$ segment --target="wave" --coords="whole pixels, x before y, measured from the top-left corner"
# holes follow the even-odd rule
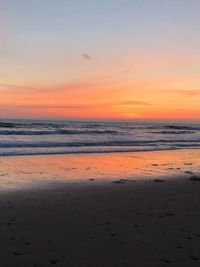
[[[188,126],[184,125],[167,125],[163,126],[163,128],[170,129],[178,130],[182,130],[193,131],[200,130],[200,127],[198,126],[190,126],[186,125]]]
[[[0,143],[0,148],[11,148],[9,147],[16,148],[42,148],[49,147],[47,148],[62,147],[103,147],[101,146],[109,147],[113,146],[111,147],[117,146],[122,147],[138,146],[157,145],[158,147],[162,145],[170,145],[177,146],[182,145],[180,146],[187,145],[200,145],[200,139],[196,139],[198,140],[149,140],[121,141],[123,140],[117,141],[113,141],[93,142],[56,142],[48,141],[31,143],[29,142],[7,142]]]
[[[164,150],[174,150],[174,148],[162,148],[164,149],[148,148],[137,149],[133,148],[116,148],[111,150],[105,149],[100,150],[98,149],[90,150],[82,149],[84,150],[70,151],[59,151],[61,150],[53,151],[31,151],[33,150],[27,151],[11,151],[1,152],[0,150],[0,156],[28,156],[35,155],[33,156],[42,155],[62,155],[81,154],[88,154],[112,153],[116,153],[135,152],[159,151]]]
[[[18,150],[12,151],[14,150],[1,151],[0,149],[0,156],[29,156],[34,155],[32,156],[43,155],[61,155],[80,154],[109,153],[120,153],[133,152],[137,152],[164,151],[168,150],[187,149],[199,149],[200,147],[200,143],[199,146],[193,147],[195,146],[185,146],[175,147],[171,146],[155,147],[127,147],[112,147],[109,149],[108,147],[106,148],[99,149],[98,147],[93,149],[89,149],[85,148],[76,150],[60,150],[60,148],[56,148],[56,150],[40,150]]]
[[[160,131],[148,132],[151,134],[189,134],[192,132],[187,130],[186,130],[183,130],[179,131]]]
[[[14,128],[15,126],[15,124],[11,123],[4,122],[0,122],[0,128]]]
[[[180,131],[184,131],[184,130],[189,132],[194,131],[200,131],[200,126],[194,125],[195,126],[181,125],[169,125],[155,124],[153,125],[126,125],[118,126],[118,128],[125,130],[163,130],[167,129],[172,130],[177,130],[177,132]]]
[[[91,122],[51,121],[3,120],[0,123],[0,155],[31,155],[54,154],[89,153],[127,152],[150,151],[172,149],[195,148],[200,148],[200,125],[196,124],[183,124],[163,123],[151,123],[115,122],[111,123],[103,122]]]
[[[0,135],[73,135],[78,134],[76,135],[87,134],[116,134],[123,133],[118,131],[112,130],[90,130],[86,131],[82,130],[37,130],[33,131],[25,130],[1,130],[0,133]]]

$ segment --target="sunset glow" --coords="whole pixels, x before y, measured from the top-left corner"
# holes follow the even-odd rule
[[[200,39],[198,34],[200,22],[199,14],[200,6],[199,1],[166,1],[161,3],[155,0],[147,1],[78,1],[47,1],[33,1],[27,4],[26,0],[17,0],[12,3],[4,0],[0,5],[2,16],[0,30],[0,53],[1,57],[0,72],[0,118],[36,118],[59,119],[114,119],[137,120],[198,120],[200,116],[200,78],[199,51]]]

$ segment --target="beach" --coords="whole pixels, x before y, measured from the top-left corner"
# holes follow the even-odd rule
[[[0,256],[2,266],[111,266],[199,266],[200,252],[200,211],[199,207],[200,199],[200,183],[188,181],[169,181],[164,183],[150,182],[146,184],[117,184],[113,183],[108,185],[63,185],[54,189],[42,190],[23,191],[12,194],[1,195],[1,247]]]
[[[173,151],[133,153],[125,153],[85,155],[10,157],[2,157],[0,162],[1,174],[0,208],[1,216],[0,226],[1,238],[1,244],[0,257],[2,266],[81,266],[139,266],[199,266],[200,256],[200,203],[200,183],[198,179],[198,150],[187,150],[183,151]],[[65,178],[62,171],[65,165],[64,173],[70,173]],[[144,172],[148,165],[148,173]],[[85,172],[81,169],[85,165]],[[136,172],[138,167],[141,172]],[[133,162],[137,163],[134,167]]]
[[[68,1],[0,0],[0,206],[0,267],[191,267],[200,267],[200,69],[199,50],[200,0],[176,0],[166,1],[152,0]]]

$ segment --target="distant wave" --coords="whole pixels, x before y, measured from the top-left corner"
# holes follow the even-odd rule
[[[153,131],[148,133],[159,134],[187,134],[192,132],[187,130],[186,130],[183,130],[179,131]]]
[[[119,131],[111,130],[85,130],[63,130],[59,129],[61,130],[37,130],[33,131],[29,130],[2,130],[0,131],[0,135],[68,135],[79,134],[77,135],[86,134],[116,134],[120,133]]]
[[[0,122],[0,128],[14,128],[15,126],[15,124],[3,122]]]
[[[196,130],[200,130],[200,127],[198,126],[193,126],[179,125],[166,125],[162,127],[164,128],[178,130],[186,130],[190,131],[191,129],[191,131]]]
[[[107,127],[108,128],[129,130],[140,129],[138,130],[146,129],[150,129],[154,130],[158,129],[162,130],[166,129],[177,130],[185,130],[189,131],[198,130],[200,131],[200,126],[198,125],[172,125],[156,123],[152,124],[148,123],[144,124],[135,123],[100,123],[96,123],[74,122],[52,122],[40,121],[42,122],[36,121],[30,121],[20,122],[16,120],[15,122],[0,122],[0,128],[15,128],[20,129],[18,128],[34,129],[38,128],[38,129],[42,128],[43,129],[52,130],[64,128],[69,125],[73,125],[75,127],[73,128],[86,129],[90,129],[95,131],[102,130],[102,128],[106,128],[103,130],[107,131]]]
[[[132,130],[136,129],[145,130],[162,130],[168,129],[180,131],[186,130],[189,131],[200,131],[200,126],[194,125],[195,126],[177,125],[169,125],[155,124],[153,125],[127,125],[117,126],[121,129],[127,129]]]

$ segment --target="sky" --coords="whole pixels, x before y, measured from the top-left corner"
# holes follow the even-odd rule
[[[0,118],[71,119],[109,119],[142,120],[200,120],[200,55],[199,51],[200,43],[200,0],[194,0],[69,0],[0,0]]]

